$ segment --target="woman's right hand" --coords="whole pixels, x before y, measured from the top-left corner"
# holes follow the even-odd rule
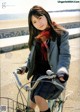
[[[26,67],[24,65],[23,67],[19,67],[17,70],[17,74],[21,74],[21,75],[25,73],[26,71]]]

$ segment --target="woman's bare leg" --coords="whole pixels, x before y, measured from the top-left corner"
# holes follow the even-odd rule
[[[48,104],[45,99],[40,96],[35,95],[37,96],[35,96],[35,101],[38,106],[40,110],[40,111],[44,112],[44,111],[48,110],[49,106],[48,108]]]
[[[36,104],[30,100],[29,105],[29,107],[33,109],[34,110],[35,110]]]

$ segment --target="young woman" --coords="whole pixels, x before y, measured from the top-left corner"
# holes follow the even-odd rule
[[[56,74],[58,79],[61,83],[65,83],[68,79],[69,75],[68,70],[69,72],[70,59],[70,55],[68,39],[68,33],[65,29],[51,20],[50,16],[47,11],[45,11],[42,7],[38,6],[35,6],[30,9],[28,17],[29,31],[29,43],[28,43],[30,51],[30,54],[26,64],[26,66],[20,68],[21,71],[22,69],[22,73],[27,72],[28,72],[27,79],[28,77],[28,79],[32,77],[31,85],[32,87],[34,83],[33,82],[37,80],[40,76],[45,75],[47,70],[51,70]],[[31,96],[30,107],[32,111],[33,112],[35,108],[36,104],[39,107],[40,111],[41,112],[50,112],[50,110],[46,101],[47,100],[52,99],[50,98],[54,98],[55,95],[58,90],[58,88],[53,85],[54,84],[49,83],[47,79],[45,79],[45,82],[41,82],[37,87],[36,89],[31,92]],[[59,49],[57,43],[58,39],[60,40],[60,44]],[[58,97],[57,95],[56,97]],[[61,94],[61,91],[60,92]]]

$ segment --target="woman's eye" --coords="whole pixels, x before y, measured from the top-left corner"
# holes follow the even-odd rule
[[[35,21],[32,23],[35,24],[37,22]]]
[[[39,19],[42,19],[42,17],[39,17]]]

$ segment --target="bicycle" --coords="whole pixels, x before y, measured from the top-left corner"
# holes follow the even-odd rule
[[[29,108],[29,104],[27,103],[29,103],[30,95],[30,91],[31,91],[36,88],[39,83],[44,79],[47,78],[48,79],[52,79],[52,84],[57,85],[60,89],[64,89],[60,96],[56,99],[50,100],[49,99],[48,104],[50,108],[51,112],[62,112],[65,99],[65,88],[62,84],[58,83],[55,79],[56,79],[56,75],[51,71],[49,70],[47,71],[47,75],[46,75],[39,77],[31,89],[28,85],[30,83],[27,83],[23,85],[20,80],[17,73],[17,70],[13,72],[13,75],[14,73],[17,89],[18,87],[17,101],[14,100],[10,98],[4,97],[0,97],[2,99],[6,101],[7,102],[6,106],[7,106],[6,112],[30,112],[28,106]],[[28,98],[27,96],[28,99],[25,98],[27,97],[25,97],[23,92],[22,91],[23,88],[24,90],[28,91]],[[19,95],[21,96],[21,102],[18,101]],[[25,99],[25,103],[24,102]],[[36,112],[38,112],[37,110]]]
[[[20,90],[21,90],[21,88],[24,88],[26,91],[28,91],[28,101],[29,101],[29,95],[30,95],[30,91],[34,90],[37,86],[44,79],[47,78],[47,79],[52,79],[52,82],[50,81],[50,83],[54,84],[54,85],[57,85],[58,88],[63,90],[65,88],[60,82],[57,82],[55,79],[56,79],[56,75],[51,70],[47,70],[46,74],[47,73],[47,75],[42,76],[38,78],[37,81],[34,83],[33,87],[31,88],[26,83],[25,85],[22,85],[21,81],[19,79],[18,75],[17,75],[17,71],[14,72],[13,73],[17,82],[17,85],[20,87]],[[51,112],[62,112],[63,109],[63,104],[64,104],[64,97],[65,95],[63,96],[64,93],[65,93],[65,89],[57,99],[51,100],[48,101],[48,105],[49,105]],[[27,106],[29,106],[27,101]],[[62,97],[63,97],[63,98]]]

